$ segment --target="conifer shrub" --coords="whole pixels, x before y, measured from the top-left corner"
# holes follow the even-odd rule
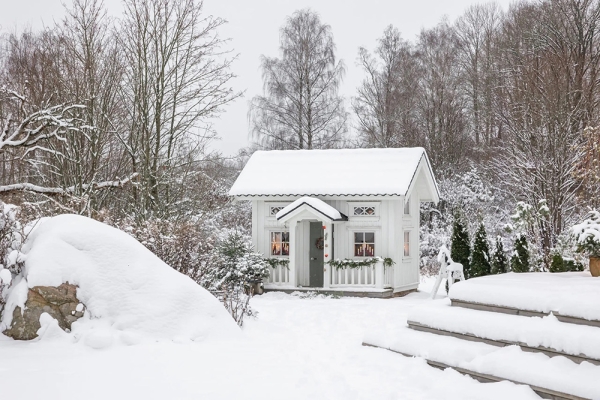
[[[474,277],[485,276],[491,274],[490,252],[485,227],[483,223],[481,223],[476,233],[473,247],[473,251],[470,264],[470,277]]]
[[[510,263],[511,265],[511,270],[514,272],[530,272],[530,258],[527,240],[524,235],[518,235],[515,241],[515,249]]]
[[[496,239],[495,248],[494,252],[492,256],[491,269],[491,274],[499,274],[507,272],[509,267],[509,261],[504,250],[502,239],[499,235]]]
[[[557,253],[553,253],[552,260],[550,266],[549,271],[553,273],[567,272],[576,271],[583,271],[584,265],[570,258],[563,258],[561,254]]]
[[[464,223],[458,214],[454,219],[453,229],[451,237],[451,257],[453,261],[462,264],[465,278],[466,279],[470,279],[470,261],[471,251],[469,235]]]

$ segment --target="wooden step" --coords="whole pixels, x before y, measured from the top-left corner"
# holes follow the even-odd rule
[[[451,368],[464,375],[470,376],[480,382],[485,383],[507,381],[520,385],[527,385],[539,396],[544,399],[561,400],[590,400],[586,398],[541,387],[509,379],[501,378],[491,375],[485,374],[459,367],[445,364],[441,362],[425,359],[428,365],[440,369]],[[403,352],[397,351],[393,349],[379,346],[363,342],[362,345],[364,346],[380,348],[408,357],[416,357],[416,356]]]
[[[530,346],[524,343],[516,342],[505,340],[498,340],[479,337],[472,334],[456,332],[452,331],[424,325],[418,322],[409,320],[407,323],[409,328],[418,331],[431,333],[439,335],[455,337],[459,339],[480,342],[500,347],[515,345],[519,346],[524,351],[542,353],[550,357],[562,356],[567,358],[574,362],[579,363],[585,361],[596,365],[600,365],[600,360],[583,355],[574,355],[562,352],[555,349],[539,346]]]
[[[531,310],[527,310],[504,306],[480,303],[454,299],[451,299],[451,305],[455,307],[467,308],[476,310],[516,315],[530,317],[543,317],[549,315],[549,313],[542,312]],[[554,314],[559,321],[572,324],[592,326],[600,328],[600,320],[588,320],[583,318],[560,314],[559,312],[553,310],[552,314]]]

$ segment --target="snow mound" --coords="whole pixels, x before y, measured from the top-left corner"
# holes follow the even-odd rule
[[[216,298],[189,278],[171,268],[140,243],[126,233],[94,220],[76,215],[60,215],[43,221],[32,231],[24,245],[25,264],[22,279],[17,279],[8,296],[3,318],[3,327],[10,326],[14,306],[24,306],[27,289],[36,286],[58,286],[66,281],[78,286],[77,297],[86,307],[85,316],[73,324],[72,337],[94,348],[108,347],[116,340],[126,344],[136,344],[144,338],[173,340],[177,341],[235,337],[240,332],[233,320]],[[43,322],[43,327],[52,325],[46,318]]]

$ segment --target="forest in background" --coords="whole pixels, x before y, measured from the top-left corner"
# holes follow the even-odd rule
[[[422,264],[429,272],[437,268],[435,257],[441,244],[449,245],[453,224],[460,219],[472,239],[482,222],[493,244],[498,236],[507,254],[512,254],[516,239],[526,236],[534,270],[548,270],[553,252],[574,255],[566,230],[591,208],[599,206],[600,171],[598,89],[600,2],[592,0],[517,1],[506,12],[494,3],[470,6],[456,21],[441,20],[438,25],[423,30],[413,42],[402,38],[401,27],[388,26],[374,49],[357,48],[357,61],[364,69],[364,80],[350,100],[337,94],[343,82],[344,62],[336,57],[334,33],[315,10],[299,10],[281,23],[279,55],[261,57],[264,93],[251,98],[248,119],[253,144],[231,159],[210,151],[208,145],[217,135],[210,122],[242,94],[232,89],[230,68],[236,55],[218,29],[227,21],[204,14],[201,0],[124,0],[124,14],[118,19],[108,17],[101,0],[73,0],[64,20],[42,30],[3,35],[0,45],[0,200],[20,206],[22,221],[68,212],[90,216],[128,231],[170,265],[199,281],[215,262],[211,255],[217,243],[235,232],[249,234],[249,205],[232,202],[226,193],[250,155],[257,149],[297,149],[422,146],[426,149],[439,184],[442,200],[438,206],[422,205]]]

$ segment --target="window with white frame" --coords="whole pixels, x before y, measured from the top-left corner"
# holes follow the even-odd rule
[[[271,255],[274,256],[289,256],[289,232],[281,231],[273,231],[270,233],[270,237]]]
[[[409,257],[410,255],[410,231],[404,231],[404,251],[403,253],[405,257]]]
[[[354,206],[353,209],[353,215],[356,216],[374,216],[376,212],[375,207],[373,206]]]
[[[375,232],[354,232],[354,257],[374,257],[375,253]]]
[[[410,215],[410,198],[405,198],[404,209],[404,215]]]

